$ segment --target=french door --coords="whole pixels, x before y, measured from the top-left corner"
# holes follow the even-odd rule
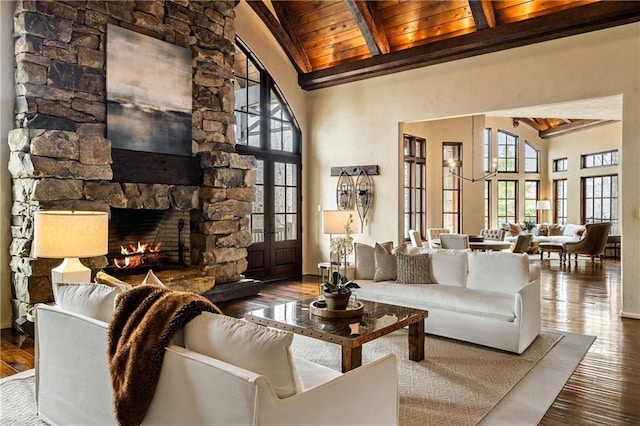
[[[292,278],[301,276],[301,240],[301,228],[300,156],[263,153],[253,153],[258,161],[256,185],[256,196],[250,221],[250,226],[254,242],[248,249],[248,268],[245,275],[250,278],[266,280]]]

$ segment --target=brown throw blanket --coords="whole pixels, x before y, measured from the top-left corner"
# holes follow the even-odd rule
[[[166,347],[176,332],[182,328],[192,319],[204,311],[223,314],[216,306],[204,297],[193,293],[173,291],[164,287],[153,285],[140,285],[124,293],[118,298],[115,311],[109,325],[108,348],[109,365],[117,420],[122,426],[140,425],[145,417],[154,395],[163,362]]]

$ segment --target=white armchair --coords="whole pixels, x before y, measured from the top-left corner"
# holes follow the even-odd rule
[[[395,355],[391,354],[344,374],[302,359],[293,358],[304,390],[286,398],[279,398],[267,377],[176,345],[169,345],[166,350],[158,385],[143,424],[164,425],[351,425],[356,424],[379,425],[395,425],[398,421],[398,381]],[[39,416],[50,425],[102,425],[117,424],[112,405],[112,394],[107,359],[107,323],[53,306],[39,305],[36,311],[36,394]],[[322,410],[327,405],[331,405],[331,410]]]

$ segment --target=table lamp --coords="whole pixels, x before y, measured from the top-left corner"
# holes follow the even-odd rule
[[[352,222],[350,228],[349,226],[350,233],[356,233],[359,228],[360,224],[359,216],[355,210],[325,210],[323,213],[323,232],[330,235],[330,242],[334,235],[340,234],[344,235],[346,230],[346,226],[351,215]],[[338,253],[338,264],[340,264],[340,257],[343,253]],[[345,269],[346,267],[346,253],[345,255]],[[333,263],[333,259],[329,260]]]
[[[52,283],[90,282],[92,270],[81,264],[79,257],[85,258],[103,255],[108,253],[108,214],[104,212],[80,211],[36,211],[34,222],[33,256],[37,258],[57,258],[64,259],[61,265],[51,270]]]

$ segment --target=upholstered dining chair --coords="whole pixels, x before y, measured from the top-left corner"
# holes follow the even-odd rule
[[[458,234],[450,234],[442,233],[440,236],[441,249],[465,249],[469,248],[469,240],[468,235]]]
[[[480,233],[481,237],[483,235],[485,240],[491,240],[504,241],[505,235],[505,231],[501,229],[482,229]]]
[[[593,264],[595,257],[598,257],[602,262],[607,241],[611,226],[611,222],[602,222],[600,223],[585,224],[586,231],[581,240],[576,242],[568,242],[564,244],[564,254],[570,261],[571,254],[575,254],[576,261],[579,254],[589,255]]]
[[[525,253],[527,250],[532,239],[532,234],[523,234],[519,235],[512,251],[514,253]]]
[[[421,236],[419,231],[410,229],[409,231],[408,229],[408,234],[411,241],[413,247],[417,247],[419,248],[423,247],[423,244]]]
[[[427,236],[429,248],[433,249],[440,248],[440,234],[446,233],[450,233],[450,230],[447,228],[427,228]]]

